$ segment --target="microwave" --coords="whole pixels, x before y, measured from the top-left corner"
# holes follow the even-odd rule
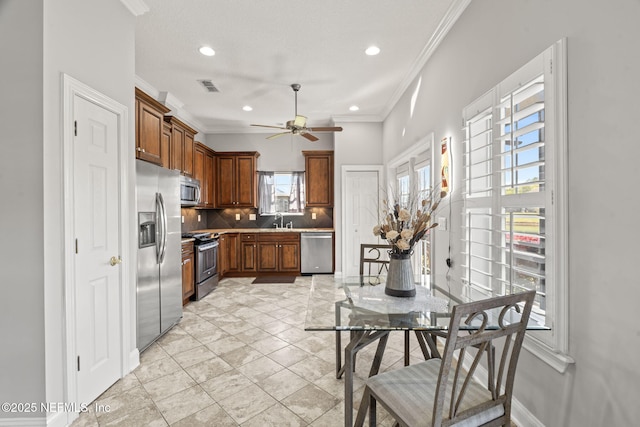
[[[191,178],[181,175],[180,178],[180,192],[181,206],[197,206],[200,202],[201,190],[200,185],[200,181],[196,179]]]

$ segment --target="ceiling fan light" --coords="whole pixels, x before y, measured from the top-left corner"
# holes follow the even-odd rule
[[[299,127],[301,128],[305,127],[307,118],[305,116],[297,115],[295,119],[293,124],[295,127]]]
[[[365,51],[366,55],[373,56],[378,55],[380,52],[380,48],[376,46],[369,46]]]
[[[203,55],[208,56],[214,56],[215,54],[215,50],[208,46],[203,46],[199,48],[199,52]]]

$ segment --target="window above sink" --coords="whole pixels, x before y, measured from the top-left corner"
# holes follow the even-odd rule
[[[259,199],[259,213],[261,216],[281,214],[282,215],[303,215],[305,204],[305,172],[285,172],[261,171],[259,174],[258,195]]]

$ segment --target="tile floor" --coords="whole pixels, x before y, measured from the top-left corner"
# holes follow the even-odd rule
[[[186,305],[181,322],[141,354],[141,363],[134,371],[116,383],[93,403],[100,405],[110,405],[110,412],[94,412],[94,404],[73,423],[73,427],[96,426],[246,426],[343,426],[344,382],[335,378],[335,335],[331,332],[304,332],[304,321],[311,277],[298,277],[294,284],[251,284],[252,278],[223,279],[216,290],[202,300]],[[354,405],[357,409],[375,348],[373,344],[359,353],[354,385]],[[383,359],[381,370],[402,366],[402,333],[392,334]],[[379,409],[378,418],[380,426],[390,426],[394,422]],[[420,350],[414,342],[412,357],[420,361]]]

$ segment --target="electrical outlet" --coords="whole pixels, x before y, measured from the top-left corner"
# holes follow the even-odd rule
[[[312,218],[313,220],[317,219],[317,214],[314,212],[312,212]]]
[[[249,219],[253,221],[257,220],[256,219],[256,214],[249,214]]]
[[[235,213],[235,218],[237,221],[241,219],[241,217],[239,213],[237,213],[236,215]]]
[[[199,213],[197,216],[197,221],[200,222],[201,222],[201,216]]]
[[[181,216],[181,222],[183,225],[185,221],[185,217],[183,216]]]

